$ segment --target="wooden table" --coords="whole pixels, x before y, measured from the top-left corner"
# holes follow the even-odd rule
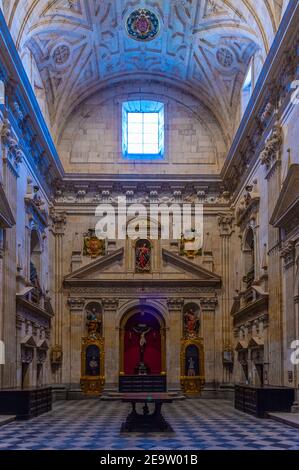
[[[131,403],[132,409],[121,428],[121,432],[173,432],[172,428],[164,418],[161,411],[164,403],[173,403],[173,397],[167,393],[126,393],[119,396],[123,403]],[[143,409],[143,414],[139,414],[136,409],[136,404],[143,404],[142,411]],[[150,413],[148,404],[155,404],[154,412]]]

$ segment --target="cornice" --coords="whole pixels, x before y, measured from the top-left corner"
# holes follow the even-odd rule
[[[221,173],[222,178],[227,189],[233,193],[238,193],[250,171],[256,162],[264,148],[266,139],[275,123],[283,113],[285,108],[289,105],[293,91],[289,84],[297,78],[299,60],[298,47],[299,41],[298,34],[299,12],[299,3],[292,0],[289,4],[256,85],[252,96],[239,127]]]
[[[44,183],[45,188],[50,195],[51,187],[56,179],[61,179],[64,173],[62,165],[51,137],[46,123],[43,117],[30,83],[5,21],[4,17],[0,8],[0,75],[5,83],[6,91],[6,117],[13,125],[14,129],[18,134],[20,146],[24,152],[29,164],[37,174],[41,174],[41,179]]]

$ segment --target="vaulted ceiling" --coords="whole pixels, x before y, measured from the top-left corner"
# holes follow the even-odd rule
[[[233,136],[240,90],[251,57],[257,50],[261,60],[264,60],[274,37],[280,20],[282,0],[79,0],[22,0],[10,1],[4,0],[4,13],[20,54],[29,49],[33,55],[41,76],[46,93],[51,124],[54,136],[58,136],[68,116],[76,105],[97,90],[123,80],[133,78],[160,80],[187,89],[206,104],[215,114],[229,138]],[[125,26],[127,16],[131,11],[141,7],[148,8],[156,13],[160,21],[160,34],[150,42],[137,41],[128,36]]]

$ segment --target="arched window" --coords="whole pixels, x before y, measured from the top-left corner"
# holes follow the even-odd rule
[[[160,102],[154,101],[138,100],[140,101],[129,101],[123,103],[122,112],[122,149],[123,157],[134,159],[155,159],[164,157],[164,104]]]
[[[5,105],[5,85],[3,81],[1,79],[0,81],[0,105]]]
[[[245,276],[244,280],[248,288],[251,286],[255,278],[255,246],[254,233],[252,228],[249,228],[245,236],[244,242],[244,246],[243,253],[244,251],[245,271]]]
[[[40,282],[41,280],[41,256],[42,250],[41,243],[38,232],[34,228],[31,233],[30,240],[30,281],[34,288],[31,296],[31,300],[36,303],[39,303],[42,291]]]
[[[253,74],[254,70],[253,63],[253,58],[250,62],[247,73],[244,80],[242,89],[241,94],[241,117],[242,117],[246,109],[251,97],[253,91],[254,85],[254,79]]]

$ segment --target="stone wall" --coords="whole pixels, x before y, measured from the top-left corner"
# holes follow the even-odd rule
[[[194,97],[169,86],[152,82],[138,83],[131,82],[103,90],[92,96],[79,105],[69,118],[59,140],[58,151],[66,172],[118,174],[156,174],[216,174],[221,170],[227,150],[224,135],[218,122],[211,112]],[[165,106],[165,155],[163,161],[128,161],[122,157],[122,102],[140,99],[159,101],[163,102]]]

